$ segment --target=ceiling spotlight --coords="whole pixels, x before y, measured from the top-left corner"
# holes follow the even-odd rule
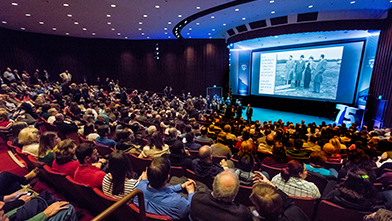
[[[58,29],[56,28],[52,28],[52,30],[56,31]]]
[[[125,39],[128,39],[128,37],[125,37]]]
[[[171,36],[168,36],[168,38],[171,38]]]
[[[27,17],[30,17],[32,15],[30,14],[26,14]]]
[[[117,33],[117,35],[121,35],[121,33]]]
[[[14,6],[17,6],[19,4],[17,3],[10,3]]]
[[[166,31],[165,34],[168,34]]]
[[[142,30],[142,28],[137,29],[140,30]]]
[[[110,17],[112,16],[109,14],[105,16]]]
[[[7,22],[6,21],[2,21],[3,24],[7,24]]]
[[[146,14],[142,16],[145,17],[145,18],[149,16]]]
[[[246,20],[245,16],[244,18],[243,16],[242,20]]]
[[[72,17],[72,15],[71,14],[67,14],[68,17]]]
[[[179,13],[178,17],[182,17],[181,13],[180,15]]]
[[[274,14],[275,12],[276,11],[271,11],[271,14]]]
[[[224,26],[226,26],[225,22],[223,25]]]
[[[208,33],[208,35],[211,35],[211,33]]]
[[[273,36],[276,38],[278,38],[278,36]]]
[[[169,25],[172,24],[170,21],[168,23]]]
[[[191,36],[188,37],[191,38]]]
[[[23,27],[21,27],[21,30],[25,30],[25,28]]]
[[[200,23],[196,23],[196,25],[200,25]]]
[[[198,6],[195,8],[199,10],[201,8]]]
[[[114,4],[112,4],[111,7],[114,8],[117,6]]]
[[[86,31],[88,29],[84,28],[82,30]]]
[[[273,2],[274,4],[274,0],[270,0],[271,5]]]
[[[213,37],[208,37],[211,39]]]
[[[147,37],[148,40],[150,37]],[[156,58],[159,59],[159,57]]]
[[[145,35],[145,33],[141,33],[141,35]]]
[[[187,33],[187,35],[190,35],[190,33]]]
[[[64,7],[68,7],[70,5],[66,3],[63,4]]]
[[[212,31],[215,31],[215,29],[212,29]]]
[[[216,17],[212,16],[211,16],[212,19]]]
[[[155,8],[159,9],[161,7],[158,5],[156,5]]]
[[[38,23],[42,25],[45,23],[42,21],[40,22]]]
[[[308,8],[313,8],[313,5],[309,5]]]
[[[107,22],[108,25],[111,25],[111,22]]]
[[[189,28],[189,30],[192,30],[192,28]]]
[[[235,8],[235,11],[239,11],[238,7],[236,10]]]
[[[139,21],[139,25],[142,25],[144,23],[140,22]]]
[[[94,33],[92,33],[92,35],[97,35]]]
[[[79,23],[75,21],[74,24],[76,25],[80,24]]]
[[[116,29],[114,28],[110,29],[113,31]]]
[[[69,33],[66,33],[66,35],[69,35]]]
[[[355,4],[355,1],[351,1],[350,4]]]
[[[166,26],[164,29],[165,30],[167,30]]]

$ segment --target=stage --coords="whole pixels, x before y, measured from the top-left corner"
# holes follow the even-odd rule
[[[321,118],[317,116],[313,116],[309,115],[295,113],[289,112],[280,111],[255,107],[253,107],[253,112],[252,121],[258,120],[261,124],[265,121],[267,121],[271,120],[272,122],[277,121],[281,119],[285,122],[289,121],[294,123],[300,123],[304,119],[306,124],[315,122],[318,126],[319,125],[324,121],[328,124],[332,124],[335,122],[327,118]],[[245,108],[242,115],[245,120],[246,118],[246,110]]]

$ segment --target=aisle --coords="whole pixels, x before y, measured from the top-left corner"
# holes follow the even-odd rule
[[[17,158],[8,148],[6,145],[2,144],[1,146],[0,144],[0,172],[4,171],[8,171],[18,175],[23,176],[27,174],[28,172],[28,170]]]

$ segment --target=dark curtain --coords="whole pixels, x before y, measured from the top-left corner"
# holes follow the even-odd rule
[[[4,29],[0,29],[0,70],[2,75],[7,66],[20,71],[25,70],[32,75],[35,69],[47,70],[53,80],[59,80],[59,73],[68,70],[73,76],[73,80],[77,82],[83,82],[83,76],[87,77],[89,83],[93,83],[98,76],[103,80],[107,77],[120,80],[120,85],[131,89],[135,88],[145,90],[161,92],[166,85],[172,86],[175,93],[186,92],[190,91],[194,95],[200,94],[205,96],[206,88],[214,85],[225,87],[228,81],[228,50],[223,39],[156,40],[122,40],[100,39],[88,39],[30,33]]]

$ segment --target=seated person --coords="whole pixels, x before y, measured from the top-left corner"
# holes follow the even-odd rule
[[[165,215],[177,220],[182,220],[187,218],[190,208],[192,198],[194,194],[195,182],[190,179],[184,183],[173,186],[166,186],[166,185],[170,178],[170,161],[163,157],[156,157],[151,163],[151,164],[147,170],[147,173],[143,172],[142,177],[136,188],[142,190],[144,194],[144,199],[146,212],[161,215]],[[185,188],[188,193],[188,199],[183,198],[180,194],[175,193]],[[133,202],[138,206],[138,201],[136,197]]]
[[[52,124],[56,121],[56,117],[55,117],[58,113],[57,109],[55,108],[50,108],[48,111],[49,116],[47,120],[47,122]]]
[[[102,125],[98,127],[97,132],[99,136],[99,137],[96,138],[96,143],[101,145],[111,147],[109,148],[114,148],[116,144],[115,140],[109,139],[107,137],[109,133],[109,126],[107,125]]]
[[[183,143],[179,140],[177,140],[173,142],[170,148],[170,154],[163,154],[162,157],[167,157],[170,161],[172,166],[182,167],[186,169],[191,169],[192,167],[192,160],[189,155],[189,154],[186,153]]]
[[[333,137],[333,138],[329,140],[329,144],[330,142],[335,148],[335,153],[346,153],[347,151],[347,147],[343,144],[341,144],[341,143],[338,136],[337,136]]]
[[[370,211],[374,212],[379,208],[385,207],[390,210],[392,205],[389,203],[385,203],[382,199],[382,197],[375,188],[369,176],[365,170],[355,167],[348,171],[346,177],[340,181],[333,191],[330,192],[324,199],[337,204],[346,208],[363,211]]]
[[[177,139],[178,132],[176,128],[173,127],[169,129],[168,132],[169,135],[168,138],[166,138],[164,142],[166,143],[164,144],[170,145],[168,146],[172,145],[173,142],[179,139]]]
[[[133,179],[133,172],[131,164],[129,158],[123,151],[119,150],[114,150],[109,156],[109,172],[104,178],[102,184],[102,189],[104,194],[113,198],[120,199],[135,189],[141,178],[137,179]]]
[[[285,167],[282,172],[273,177],[271,181],[274,185],[285,193],[289,196],[300,197],[308,197],[318,199],[321,195],[317,186],[313,183],[305,180],[307,176],[307,171],[304,163],[296,160],[292,160],[288,162],[286,169]]]
[[[234,203],[234,200],[237,195],[239,188],[239,180],[237,175],[231,170],[227,170],[220,173],[216,176],[214,180],[212,193],[211,191],[203,192],[198,192],[193,196],[192,201],[192,207],[190,212],[190,216],[191,220],[196,221],[207,220],[226,221],[230,220],[243,221],[252,221],[252,215],[249,209],[243,205],[238,203]]]
[[[189,132],[185,134],[186,143],[184,145],[186,149],[191,150],[199,150],[201,146],[200,144],[196,143],[195,142],[195,137],[193,132]]]
[[[18,136],[21,130],[29,126],[28,125],[26,122],[15,122],[17,123],[13,124],[12,131],[13,137],[12,141],[12,145],[17,147],[22,148],[23,146],[23,145],[19,143],[19,141]]]
[[[7,171],[0,172],[0,187],[1,185],[0,192],[0,201],[4,201],[4,202],[8,201],[7,199],[16,197],[15,193],[12,197],[8,197],[6,196],[14,193],[21,189],[21,185],[27,185],[32,179],[36,177],[40,169],[36,168],[34,169],[24,176],[20,176]]]
[[[57,135],[57,133],[49,131],[45,131],[40,138],[39,148],[39,152],[38,161],[42,162],[51,167],[54,159],[54,156],[53,149],[61,140]]]
[[[206,145],[202,146],[199,150],[199,158],[194,159],[192,162],[192,171],[194,171],[197,176],[204,177],[213,177],[224,170],[224,168],[220,165],[212,161],[212,151],[210,147]]]
[[[254,220],[273,221],[308,221],[309,219],[299,207],[297,207],[287,195],[279,189],[264,176],[259,172],[257,170],[255,178],[256,178],[255,183],[252,188],[252,193],[249,198],[255,206],[257,213],[253,212],[255,216]]]
[[[257,151],[267,153],[272,154],[273,145],[274,143],[274,136],[272,134],[268,134],[270,135],[266,136],[266,142],[264,143],[260,143],[258,146],[258,147]]]
[[[213,140],[207,136],[207,128],[203,126],[200,130],[201,136],[199,136],[196,138],[196,142],[197,142],[210,145],[213,143]]]
[[[10,120],[9,117],[9,113],[6,109],[2,108],[0,108],[0,132],[5,133],[3,134],[8,134],[12,131],[11,130],[13,124]]]
[[[90,123],[85,125],[83,130],[83,134],[86,139],[91,141],[95,141],[98,136],[99,138],[99,134],[97,132],[96,134],[95,125],[92,123]]]
[[[58,129],[61,134],[65,136],[66,135],[71,133],[79,131],[78,130],[78,126],[74,123],[69,123],[64,121],[64,119],[65,119],[63,114],[58,114],[54,117],[56,117],[56,121],[53,123]]]
[[[286,149],[281,141],[276,141],[273,147],[273,151],[272,156],[266,157],[262,162],[262,164],[273,167],[278,168],[284,168],[286,167],[289,160],[286,154]]]
[[[339,153],[335,153],[336,151],[334,146],[330,143],[326,143],[323,147],[323,151],[325,152],[327,156],[327,161],[325,162],[336,163],[341,163],[341,155]]]
[[[75,150],[77,146],[74,141],[70,139],[67,139],[60,142],[59,143],[54,149],[54,160],[52,164],[52,167],[55,171],[63,173],[69,176],[74,177],[74,174],[76,170],[79,166],[79,164],[78,160],[75,160]]]
[[[310,159],[309,157],[310,164],[305,164],[306,169],[315,173],[317,173],[324,176],[332,176],[336,178],[337,178],[338,174],[336,170],[332,168],[328,169],[325,169],[324,166],[327,159],[327,158],[326,154],[322,151],[315,151],[310,154]]]
[[[136,139],[132,130],[128,128],[126,128],[117,133],[116,136],[118,140],[118,141],[116,144],[115,149],[119,150],[123,150],[125,152],[133,154],[138,155],[140,154],[142,150],[139,145],[134,144],[133,141]]]
[[[253,182],[253,177],[254,173],[252,172],[255,164],[255,161],[253,156],[248,154],[245,154],[238,158],[239,164],[239,168],[235,168],[234,170],[237,175],[238,175],[240,182],[241,186],[242,185],[252,186]]]
[[[28,127],[21,130],[18,136],[18,139],[19,143],[23,145],[22,151],[23,153],[27,153],[33,155],[34,157],[38,157],[39,149],[39,137],[38,130],[35,128]]]
[[[303,144],[303,149],[307,151],[320,151],[321,149],[322,148],[318,145],[317,144],[317,137],[315,135],[311,135],[311,137],[310,135],[307,142]]]
[[[295,139],[294,142],[294,148],[292,149],[287,149],[287,155],[293,157],[308,157],[309,155],[309,153],[303,150],[303,141],[300,139]]]
[[[218,135],[216,143],[211,145],[212,155],[226,157],[226,159],[230,159],[232,155],[232,153],[229,147],[224,144],[226,140],[226,133],[224,132],[220,132]]]
[[[154,159],[154,158],[162,156],[164,154],[168,154],[170,153],[169,146],[163,142],[162,133],[158,132],[154,132],[148,139],[148,143],[147,146],[144,147],[143,150],[139,156],[139,158],[149,158]]]
[[[107,161],[104,159],[100,159],[98,163],[94,165],[93,164],[97,162],[98,158],[98,152],[94,145],[90,143],[81,143],[76,149],[75,153],[77,158],[79,162],[79,166],[76,170],[74,176],[75,181],[77,181],[88,185],[93,188],[101,188],[103,179],[106,175],[106,173],[100,170],[102,164]]]

